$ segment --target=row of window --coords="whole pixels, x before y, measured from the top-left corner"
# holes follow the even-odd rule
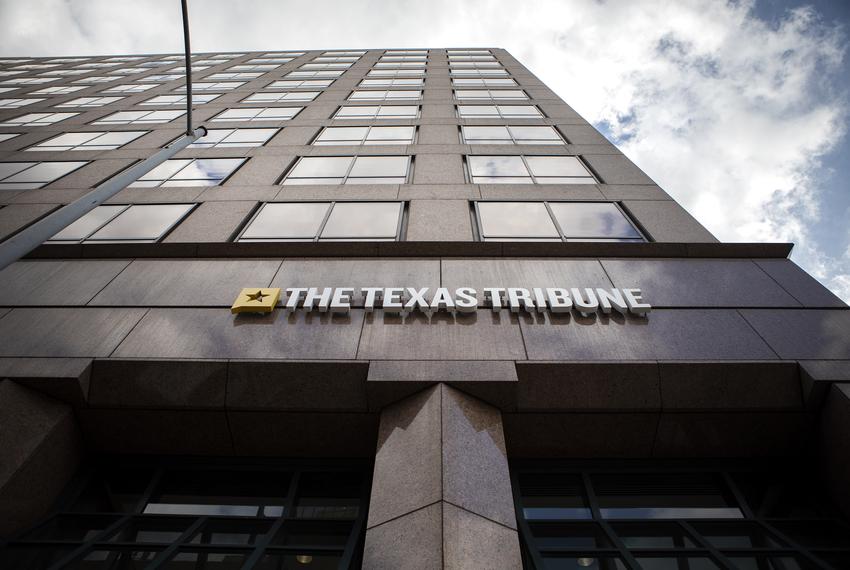
[[[406,145],[415,143],[417,126],[357,126],[353,127],[324,127],[310,144],[322,146],[333,145]],[[460,142],[470,144],[528,144],[563,145],[567,144],[553,126],[460,126]],[[150,131],[88,131],[65,133],[29,147],[26,151],[116,150]],[[257,147],[263,145],[281,129],[275,128],[239,128],[235,129],[208,129],[207,134],[188,146],[192,148],[233,147]],[[0,134],[0,142],[14,138],[15,133]]]
[[[415,119],[419,117],[420,105],[362,105],[356,106],[344,105],[339,107],[331,118],[345,120]],[[458,118],[506,119],[545,118],[541,110],[535,105],[456,105]],[[274,121],[283,121],[293,119],[304,107],[252,107],[250,108],[229,108],[210,118],[209,122]],[[169,122],[183,115],[186,111],[178,110],[160,110],[158,111],[118,111],[89,123],[95,125],[137,124]],[[43,126],[58,122],[80,114],[71,112],[29,113],[0,122],[0,127]],[[90,106],[97,106],[97,101],[84,102]]]
[[[422,90],[353,90],[347,98],[350,101],[382,101],[421,100]],[[302,91],[265,92],[253,93],[239,102],[248,103],[308,102],[314,100],[321,91]],[[513,100],[529,100],[528,94],[521,90],[483,90],[455,90],[454,95],[457,99],[496,100],[500,99]],[[57,107],[94,107],[106,105],[123,99],[123,97],[99,96],[95,97],[82,97],[53,105]],[[137,103],[141,105],[186,105],[186,94],[176,94],[174,95],[160,95]],[[44,101],[44,98],[0,98],[0,109],[17,108]],[[215,100],[220,94],[193,93],[193,105],[204,104]],[[34,93],[40,94],[42,90]],[[78,87],[73,90],[83,89]]]
[[[513,78],[452,78],[452,85],[456,88],[509,88],[519,86]],[[267,85],[262,89],[320,89],[328,87],[333,83],[333,79],[320,79],[310,78],[304,79],[288,79],[276,80]],[[410,88],[423,87],[424,83],[423,78],[405,78],[385,77],[383,78],[367,78],[360,81],[359,87],[373,88],[390,87]],[[219,80],[210,81],[208,76],[205,81],[193,82],[193,92],[224,91],[235,89],[245,85],[244,81]],[[53,79],[44,80],[21,78],[14,81],[0,81],[0,85],[23,85],[45,83]],[[74,83],[92,84],[109,82],[115,79],[110,77],[86,77],[74,81]],[[183,76],[166,74],[146,76],[145,80],[152,81],[169,81],[179,79]],[[131,92],[143,92],[150,87],[137,88],[131,85],[125,88]],[[0,93],[13,90],[17,87],[0,87]],[[185,91],[184,87],[177,87],[176,92]]]
[[[304,79],[335,79],[340,77],[347,69],[332,69],[351,65],[346,63],[319,63],[306,64],[284,76],[287,80]],[[253,80],[274,69],[277,65],[238,65],[224,71],[213,73],[202,78],[204,82],[232,81],[237,80]],[[476,77],[506,77],[510,74],[503,68],[494,68],[471,62],[448,68],[452,78]],[[424,78],[427,71],[423,68],[408,68],[403,66],[388,69],[374,68],[367,72],[366,80],[378,78],[384,79],[401,78]],[[35,85],[55,81],[60,77],[20,77],[0,72],[0,76],[7,77],[0,82],[0,86],[6,87],[10,90],[26,85]],[[177,67],[167,73],[147,75],[136,80],[140,82],[171,81],[183,78],[186,70]],[[118,84],[102,92],[133,93],[143,91],[159,85],[155,83]],[[134,71],[130,69],[121,69],[117,77],[99,76],[79,79],[74,82],[88,84],[114,81]],[[81,86],[58,87],[50,94],[60,94],[84,88],[82,85]],[[207,67],[201,66],[194,71],[201,71]],[[73,73],[62,73],[61,75],[73,75]]]
[[[299,158],[280,180],[282,185],[307,184],[405,184],[410,177],[412,156],[348,155],[344,156],[311,156]],[[593,184],[597,181],[577,156],[469,155],[466,160],[470,182],[484,184],[516,183],[523,184]],[[133,187],[170,186],[206,186],[219,185],[239,168],[248,158],[196,158],[172,159],[165,161],[128,186]],[[23,190],[40,188],[84,166],[88,161],[47,161],[43,162],[0,162],[0,190]],[[122,137],[134,139],[141,135],[138,131],[125,134],[117,133],[86,133],[64,140],[64,144],[97,149],[116,144]],[[242,141],[235,140],[228,144],[228,139],[236,132],[216,134],[208,146],[231,146]],[[371,144],[382,144],[383,140],[373,139]],[[368,129],[364,137],[370,136]],[[53,150],[53,146],[42,150]]]
[[[366,241],[398,241],[403,239],[406,203],[398,201],[304,201],[300,202],[271,202],[262,204],[238,233],[235,242]],[[617,204],[608,202],[508,202],[484,201],[473,203],[478,239],[482,241],[544,241],[643,242],[645,238]],[[191,212],[196,204],[136,204],[132,205],[103,205],[97,207],[55,235],[48,243],[147,243],[160,241]]]

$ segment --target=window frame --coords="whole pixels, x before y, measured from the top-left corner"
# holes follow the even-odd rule
[[[278,200],[261,203],[240,229],[233,241],[237,243],[307,243],[332,242],[364,242],[375,241],[371,239],[357,239],[335,238],[331,240],[320,240],[321,236],[336,205],[342,203],[353,203],[357,204],[370,203],[397,203],[400,210],[395,235],[394,242],[404,241],[408,212],[408,201],[404,200],[344,200]],[[321,204],[328,204],[329,206],[313,237],[309,239],[289,238],[282,238],[275,240],[246,239],[242,241],[242,237],[254,221],[260,214],[267,204],[304,204],[306,203]],[[377,240],[381,241],[391,241],[389,240]]]
[[[146,185],[138,183],[146,180],[142,178],[154,170],[153,169],[147,173],[141,176],[134,181],[128,184],[126,188],[138,188],[149,189],[154,188],[158,189],[165,188],[182,187],[205,188],[215,187],[223,185],[249,161],[249,157],[202,157],[170,158],[157,165],[157,167],[167,164],[170,161],[190,161],[164,179],[156,179],[156,185]],[[222,178],[214,184],[192,185],[170,184],[166,186],[165,183],[171,181],[174,177],[185,169],[191,167],[195,162],[200,160],[239,160],[240,162]],[[186,179],[189,180],[207,180],[205,179]]]
[[[330,119],[335,120],[347,121],[354,120],[373,121],[380,120],[415,120],[421,117],[421,104],[407,105],[348,105],[344,104],[339,106]],[[382,107],[415,107],[416,111],[415,115],[411,117],[389,117],[381,118],[380,113]],[[370,117],[363,116],[349,117],[339,117],[339,114],[342,109],[347,107],[375,107],[376,109],[375,114]]]
[[[189,144],[186,148],[257,148],[265,145],[281,131],[282,127],[235,127],[231,128],[211,128],[207,131],[231,131],[221,140],[211,145],[199,144],[197,141]],[[262,144],[240,145],[234,145],[220,144],[225,142],[227,138],[237,131],[245,131],[248,130],[270,130],[274,131]],[[169,145],[183,137],[182,136],[173,140]],[[202,140],[203,136],[197,140]]]
[[[313,184],[307,183],[302,185],[329,185],[338,186],[347,185],[347,181],[352,178],[350,175],[359,158],[397,158],[402,157],[407,159],[406,169],[403,182],[390,182],[386,184],[408,184],[412,177],[414,166],[414,155],[410,154],[367,154],[354,153],[350,154],[311,155],[303,156],[298,156],[279,178],[276,184],[280,186],[299,185],[298,180],[311,180],[331,178],[340,178],[340,182],[324,182],[320,184]],[[343,176],[324,176],[302,177],[291,179],[290,175],[304,159],[321,159],[323,158],[350,158],[351,160]],[[402,176],[365,176],[353,178],[400,178]],[[297,180],[287,185],[286,180]],[[371,182],[367,184],[385,184],[378,182]],[[323,147],[332,145],[319,145]],[[357,184],[349,184],[353,186]]]
[[[159,243],[164,239],[198,207],[200,203],[194,202],[153,202],[149,203],[115,204],[103,204],[100,206],[124,206],[121,210],[117,212],[106,221],[87,234],[87,236],[77,241],[65,240],[53,240],[52,237],[45,241],[44,244],[57,245],[105,244],[126,243]],[[191,206],[185,212],[172,223],[157,237],[153,240],[121,239],[99,240],[91,240],[90,238],[113,222],[123,213],[134,207],[154,206],[155,205],[186,205]]]
[[[312,146],[379,146],[383,145],[392,146],[399,146],[415,144],[418,137],[418,126],[414,125],[406,126],[402,126],[402,128],[413,128],[413,135],[410,142],[392,143],[388,142],[366,145],[365,143],[373,129],[396,128],[395,126],[371,124],[373,125],[339,125],[323,126],[309,144]],[[331,128],[342,129],[348,129],[365,128],[366,132],[359,142],[353,142],[353,139],[343,142],[329,144],[320,142],[319,139],[326,130]]]
[[[13,173],[8,175],[4,178],[0,178],[0,193],[5,192],[14,192],[40,189],[53,183],[88,165],[92,161],[88,160],[17,160],[13,161],[4,161],[0,164],[25,164],[32,163],[31,165]],[[44,181],[37,181],[31,184],[39,184],[30,188],[14,188],[6,186],[8,179],[37,167],[42,164],[50,164],[53,163],[77,163],[78,165],[54,178]],[[27,184],[23,182],[20,184]],[[15,184],[14,182],[9,184]]]
[[[93,131],[63,132],[26,148],[24,151],[31,152],[60,152],[87,151],[102,152],[108,150],[114,150],[120,148],[137,140],[143,136],[150,133],[150,130],[140,131],[129,131],[118,130],[114,131]],[[137,136],[118,146],[113,149],[90,148],[85,148],[86,144],[95,141],[99,138],[114,133],[137,133]],[[39,148],[50,142],[70,134],[96,134],[96,136],[82,144],[70,146],[65,144],[66,148],[55,149],[51,148]]]
[[[145,124],[158,124],[169,123],[184,116],[187,111],[178,109],[172,110],[158,110],[153,109],[142,111],[116,111],[93,121],[88,124],[93,125],[122,125]],[[105,121],[110,117],[123,112],[144,113],[141,117],[124,122]],[[161,121],[142,121],[141,119],[156,113],[179,113],[168,119]]]
[[[489,104],[469,104],[459,103],[455,105],[457,118],[462,119],[478,119],[491,120],[495,119],[502,120],[518,120],[527,119],[538,120],[547,118],[544,112],[540,109],[538,105],[531,103],[525,105],[497,104],[499,103]],[[461,107],[494,107],[496,110],[496,115],[463,115],[461,111]],[[534,115],[505,115],[502,111],[502,107],[530,107],[536,110],[538,114]]]
[[[552,125],[459,125],[460,139],[461,144],[465,144],[472,145],[476,148],[480,146],[485,148],[489,145],[496,145],[500,144],[507,145],[515,145],[521,148],[536,144],[549,147],[559,145],[568,145],[569,143],[556,126]],[[558,137],[559,142],[539,143],[519,142],[511,131],[511,127],[518,127],[522,128],[531,127],[542,127],[551,129]],[[478,127],[490,128],[495,127],[504,127],[511,139],[493,143],[472,142],[466,138],[465,129],[470,128],[476,128]],[[475,156],[474,154],[468,156]]]
[[[211,123],[215,122],[224,123],[251,122],[263,122],[288,121],[293,119],[299,115],[305,107],[275,106],[270,107],[229,107],[222,110],[208,120]],[[263,111],[273,109],[298,109],[292,116],[284,118],[274,118],[258,117]],[[234,110],[253,110],[255,109],[259,112],[250,118],[242,117],[234,119],[221,119],[220,116],[229,111]]]
[[[474,221],[473,227],[475,241],[484,242],[488,241],[484,235],[482,217],[479,207],[479,203],[509,203],[518,202],[543,204],[545,209],[558,233],[558,237],[550,239],[539,239],[539,236],[520,236],[498,237],[489,241],[494,242],[559,243],[650,243],[654,241],[632,217],[624,208],[619,201],[603,200],[549,200],[530,198],[526,199],[510,199],[472,200],[472,206]],[[618,240],[618,238],[602,238],[584,239],[567,237],[550,206],[551,203],[576,204],[592,203],[613,204],[641,238],[627,239]]]

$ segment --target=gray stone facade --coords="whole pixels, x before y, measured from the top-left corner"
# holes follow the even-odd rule
[[[721,244],[653,181],[505,50],[490,50],[530,100],[503,104],[535,104],[546,116],[526,119],[459,119],[445,50],[429,50],[422,100],[379,103],[421,106],[418,119],[346,121],[331,118],[384,52],[370,49],[312,102],[247,104],[242,100],[323,53],[312,50],[193,109],[196,123],[215,128],[271,127],[281,129],[263,147],[184,149],[177,158],[246,157],[247,161],[221,185],[126,188],[109,201],[115,204],[192,203],[198,206],[158,243],[46,244],[0,273],[0,533],[8,536],[40,519],[84,458],[108,453],[231,456],[372,458],[375,465],[363,558],[367,568],[517,568],[520,554],[508,461],[525,458],[795,458],[815,453],[823,482],[847,515],[850,508],[850,309],[791,261],[789,244]],[[19,136],[0,142],[0,162],[87,160],[87,165],[39,189],[0,189],[0,239],[6,238],[182,135],[184,118],[156,124],[106,126],[89,124],[116,111],[176,109],[181,106],[138,106],[155,95],[180,93],[178,79],[94,109],[55,106],[163,71],[163,66],[63,95],[34,95],[37,90],[107,73],[104,68],[2,93],[0,98],[45,98],[20,108],[0,109],[0,123],[33,112],[78,112],[77,116],[46,126],[0,127]],[[242,287],[601,287],[640,288],[653,309],[648,318],[478,310],[470,314],[396,315],[364,309],[360,299],[347,315],[299,312],[233,316],[228,309]],[[616,202],[647,238],[645,243],[480,241],[471,203],[481,199]],[[246,243],[233,241],[263,202],[313,200],[395,200],[405,202],[404,227],[399,241]],[[412,171],[404,184],[281,185],[279,181],[298,157],[354,155],[413,156]],[[596,184],[471,184],[467,156],[520,154],[579,156],[596,179]],[[322,126],[416,125],[416,142],[407,145],[311,146]],[[554,125],[566,145],[461,144],[459,125]],[[65,132],[144,130],[150,132],[117,150],[31,152],[24,149]],[[304,106],[304,110],[289,121],[209,123],[226,108]],[[246,53],[194,74],[194,82],[261,54]],[[22,74],[43,77],[47,69]]]

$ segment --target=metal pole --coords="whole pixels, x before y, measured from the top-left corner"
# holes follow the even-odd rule
[[[198,127],[191,136],[185,136],[171,145],[102,184],[90,192],[37,222],[0,244],[0,270],[16,261],[34,249],[85,214],[90,211],[169,158],[207,132],[204,127]]]
[[[186,134],[191,136],[193,131],[192,124],[192,96],[191,73],[191,56],[188,13],[187,0],[181,0],[182,13],[184,37],[185,63],[186,81]]]
[[[191,143],[207,134],[207,130],[202,126],[196,129],[192,128],[191,100],[191,58],[188,17],[187,0],[181,0],[183,25],[186,69],[187,127],[185,136],[157,153],[100,185],[90,192],[37,222],[0,244],[0,271],[21,258],[96,207],[157,166],[161,164]]]

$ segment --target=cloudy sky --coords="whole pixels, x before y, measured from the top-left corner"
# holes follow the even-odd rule
[[[850,2],[825,0],[539,0],[524,2],[513,0],[394,0],[374,1],[190,0],[193,51],[408,47],[503,46],[611,140],[723,241],[795,241],[794,260],[846,300],[850,301],[850,147],[846,125],[850,108],[850,56],[847,52]],[[179,0],[0,0],[0,56],[80,55],[175,52],[182,51]]]

